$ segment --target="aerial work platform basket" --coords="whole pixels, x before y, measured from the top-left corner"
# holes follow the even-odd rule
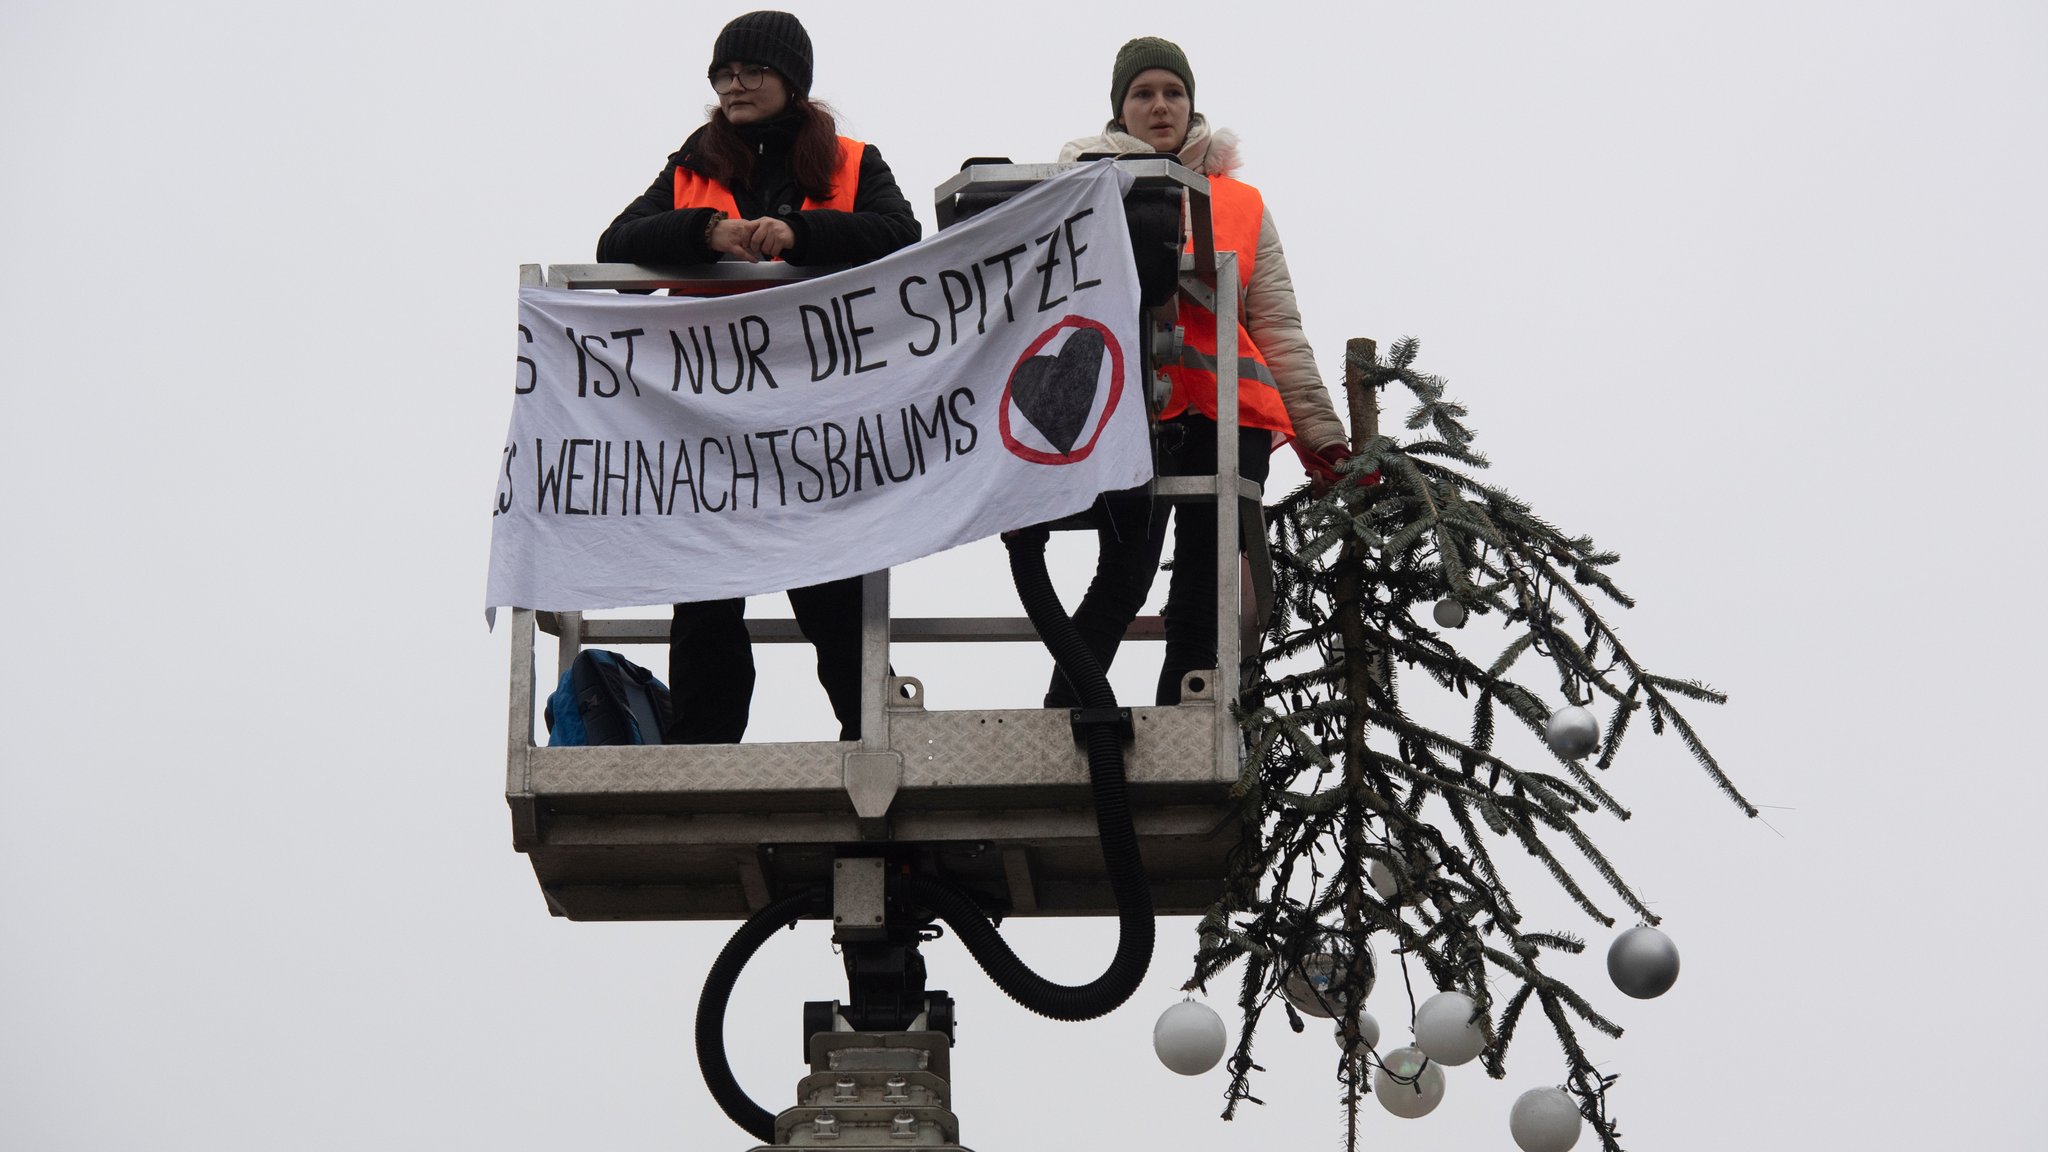
[[[542,633],[556,639],[548,687],[584,647],[667,643],[667,616],[619,619],[515,609],[512,615],[507,786],[515,847],[528,856],[551,912],[576,920],[743,919],[791,891],[832,883],[835,858],[875,856],[967,886],[998,916],[1114,914],[1090,803],[1088,763],[1067,710],[1034,707],[950,710],[928,708],[922,681],[890,673],[892,645],[1038,642],[1023,615],[953,618],[893,616],[887,570],[862,577],[861,740],[727,745],[550,747],[535,743]],[[1216,900],[1239,829],[1232,791],[1242,772],[1243,738],[1230,706],[1240,691],[1242,658],[1270,604],[1259,485],[1237,477],[1236,329],[1218,324],[1219,477],[1160,477],[1152,489],[1162,502],[1214,501],[1217,506],[1218,668],[1186,676],[1179,705],[1131,708],[1125,772],[1142,856],[1159,914],[1198,914]],[[1238,311],[1236,255],[1212,251],[1206,180],[1163,157],[1118,162],[1136,177],[1126,205],[1157,220],[1165,204],[1173,233],[1139,257],[1141,270],[1164,249],[1167,283],[1228,317]],[[833,270],[724,263],[677,272],[629,265],[526,265],[522,282],[566,289],[673,289],[685,295],[719,295],[775,286]],[[974,162],[937,190],[942,227],[1069,167]],[[791,619],[748,620],[755,643],[804,642]],[[1146,321],[1155,343],[1146,360],[1173,351],[1170,302]],[[1139,618],[1126,641],[1161,639],[1157,616]]]

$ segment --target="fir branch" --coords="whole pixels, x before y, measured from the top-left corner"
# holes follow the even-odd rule
[[[1760,813],[1741,793],[1727,776],[1681,713],[1652,685],[1646,684],[1646,695],[1654,715],[1667,719],[1696,761],[1704,767],[1718,787],[1750,817],[1757,817]]]
[[[1727,696],[1696,680],[1684,680],[1645,673],[1640,679],[1643,684],[1686,697],[1718,705],[1727,703]]]

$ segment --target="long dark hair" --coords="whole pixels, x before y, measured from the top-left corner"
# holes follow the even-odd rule
[[[830,198],[839,163],[835,116],[825,103],[791,93],[789,109],[782,115],[795,119],[795,137],[792,145],[791,162],[798,191],[809,200],[823,201]],[[752,181],[756,150],[726,117],[721,107],[713,106],[706,131],[699,142],[698,158],[706,175],[730,188],[748,188]]]

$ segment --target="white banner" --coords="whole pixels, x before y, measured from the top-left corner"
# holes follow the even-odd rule
[[[884,260],[822,278],[727,298],[692,299],[522,288],[514,405],[495,502],[487,603],[556,611],[635,606],[752,595],[879,570],[977,539],[1084,510],[1097,494],[1151,478],[1139,345],[1139,291],[1120,199],[1131,177],[1104,163],[1078,167]]]

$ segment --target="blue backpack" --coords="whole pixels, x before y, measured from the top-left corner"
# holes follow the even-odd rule
[[[544,712],[551,746],[622,745],[661,744],[664,729],[671,715],[670,690],[649,671],[610,651],[598,649],[580,650],[548,699]]]

